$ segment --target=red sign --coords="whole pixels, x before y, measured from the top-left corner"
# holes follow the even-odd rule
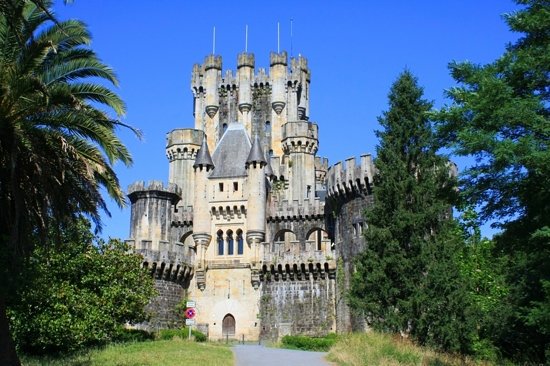
[[[196,314],[196,310],[193,308],[187,308],[185,312],[185,315],[187,319],[192,319],[194,318]]]

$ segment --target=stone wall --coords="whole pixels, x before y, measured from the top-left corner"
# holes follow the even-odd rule
[[[327,278],[314,279],[312,275],[309,279],[299,280],[273,281],[266,279],[262,282],[261,289],[260,307],[261,339],[277,340],[286,335],[298,335],[321,336],[335,331],[334,297],[335,291],[335,280]]]
[[[355,270],[354,259],[365,249],[364,231],[368,227],[364,219],[364,212],[373,202],[373,196],[363,192],[363,194],[359,193],[348,196],[330,197],[327,203],[327,216],[328,220],[327,225],[330,234],[335,240],[335,244],[337,263],[336,281],[337,285],[336,299],[337,331],[341,332],[360,331],[365,329],[365,322],[363,316],[355,313],[346,305],[345,293],[349,290],[351,279]]]
[[[186,290],[179,284],[171,281],[155,279],[155,287],[158,292],[158,296],[154,297],[147,306],[146,309],[151,316],[150,321],[140,324],[139,328],[151,331],[155,331],[159,329],[175,328],[182,327],[185,323],[183,315],[176,311],[177,307],[186,296]]]

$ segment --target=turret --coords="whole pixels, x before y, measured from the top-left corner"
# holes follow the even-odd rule
[[[214,165],[208,147],[206,134],[202,141],[201,147],[198,152],[194,165],[195,187],[196,191],[194,199],[193,236],[197,249],[197,256],[198,260],[197,269],[197,285],[202,291],[205,286],[205,278],[204,274],[205,266],[205,253],[211,240],[211,219],[208,206],[208,176],[210,171],[214,169]]]
[[[252,274],[251,281],[255,289],[258,289],[259,281],[258,271],[260,255],[260,244],[265,239],[266,211],[266,182],[265,171],[267,164],[264,153],[262,150],[260,140],[256,134],[246,162],[246,169],[248,173],[248,190],[247,227],[247,241],[251,248],[253,254],[252,261]]]
[[[175,184],[181,189],[182,198],[178,204],[178,207],[186,207],[194,205],[194,181],[193,166],[204,135],[203,131],[192,129],[175,129],[167,134],[166,153],[169,163],[169,183]]]
[[[315,175],[315,157],[318,147],[318,128],[316,124],[310,122],[300,121],[295,122],[288,122],[283,127],[283,138],[282,140],[284,153],[288,156],[287,164],[290,169],[290,196],[288,199],[302,201],[306,199],[315,197],[316,178]]]
[[[285,86],[287,75],[287,53],[284,51],[280,53],[276,53],[272,52],[270,55],[270,74],[272,85],[272,109],[278,114],[280,115],[286,104],[286,97]]]
[[[254,70],[255,60],[253,54],[245,53],[238,54],[237,69],[239,89],[238,98],[239,101],[238,108],[240,112],[239,121],[243,123],[247,131],[251,131],[251,116],[250,112],[252,107],[252,94],[251,90],[254,77]]]
[[[219,98],[219,92],[218,88],[221,81],[222,60],[221,56],[209,55],[205,59],[203,67],[204,69],[204,75],[206,91],[205,92],[205,111],[209,118],[206,124],[204,132],[209,136],[208,142],[209,146],[215,146],[216,141],[215,138],[216,134],[214,128],[218,125],[219,115],[218,110],[220,109]]]
[[[168,245],[169,241],[169,235],[174,205],[181,199],[181,191],[176,185],[170,184],[165,188],[161,182],[153,181],[146,185],[142,182],[137,182],[129,186],[128,190],[128,194],[131,204],[131,216],[130,239],[135,241],[135,249],[146,249],[154,251],[164,250],[163,245]]]

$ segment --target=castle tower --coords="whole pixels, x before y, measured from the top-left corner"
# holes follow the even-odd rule
[[[256,135],[246,162],[246,167],[248,174],[248,213],[247,230],[246,239],[253,253],[251,263],[251,279],[253,287],[257,289],[260,283],[259,278],[260,244],[264,241],[266,229],[266,169],[267,163],[264,153],[261,148],[261,144],[257,135]]]
[[[251,128],[252,114],[251,116],[252,102],[252,84],[254,77],[254,63],[255,65],[254,55],[249,53],[242,53],[238,55],[237,67],[238,87],[238,108],[239,110],[238,121],[244,124],[246,130],[250,132]]]
[[[288,199],[302,201],[305,199],[314,199],[316,188],[315,165],[315,157],[318,147],[318,126],[312,122],[300,121],[286,123],[283,127],[283,138],[282,143],[284,152],[288,157],[287,165],[290,169],[290,190]]]
[[[195,127],[203,130],[208,137],[208,145],[212,147],[216,144],[216,131],[219,124],[219,114],[218,112],[220,108],[218,86],[221,82],[222,60],[221,56],[210,55],[205,58],[203,67],[204,69],[204,83],[206,87],[205,96],[204,109],[208,117],[205,126]]]
[[[196,269],[197,285],[202,291],[205,286],[205,253],[211,241],[211,223],[208,205],[208,173],[215,168],[209,152],[206,134],[202,141],[201,147],[197,155],[194,165],[195,185],[196,193],[194,199],[193,236],[196,245],[197,257]]]
[[[194,192],[195,194],[193,167],[199,149],[204,138],[204,132],[199,130],[191,129],[175,129],[167,134],[166,154],[169,161],[169,183],[176,184],[181,190],[181,195],[182,199],[178,202],[178,207],[188,208],[194,204]]]
[[[286,83],[287,81],[287,53],[284,51],[280,53],[270,52],[270,79],[272,87],[271,96],[271,105],[272,109],[271,118],[273,127],[272,132],[272,148],[276,156],[281,156],[282,154],[280,142],[282,139],[282,127],[287,120],[286,115],[283,111],[287,103]]]

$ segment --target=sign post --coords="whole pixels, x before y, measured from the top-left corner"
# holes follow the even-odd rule
[[[195,322],[194,318],[196,314],[195,303],[194,301],[188,301],[186,305],[187,305],[187,308],[185,312],[186,322],[186,324],[189,328],[188,338],[191,339],[191,330],[192,324],[193,326]]]

